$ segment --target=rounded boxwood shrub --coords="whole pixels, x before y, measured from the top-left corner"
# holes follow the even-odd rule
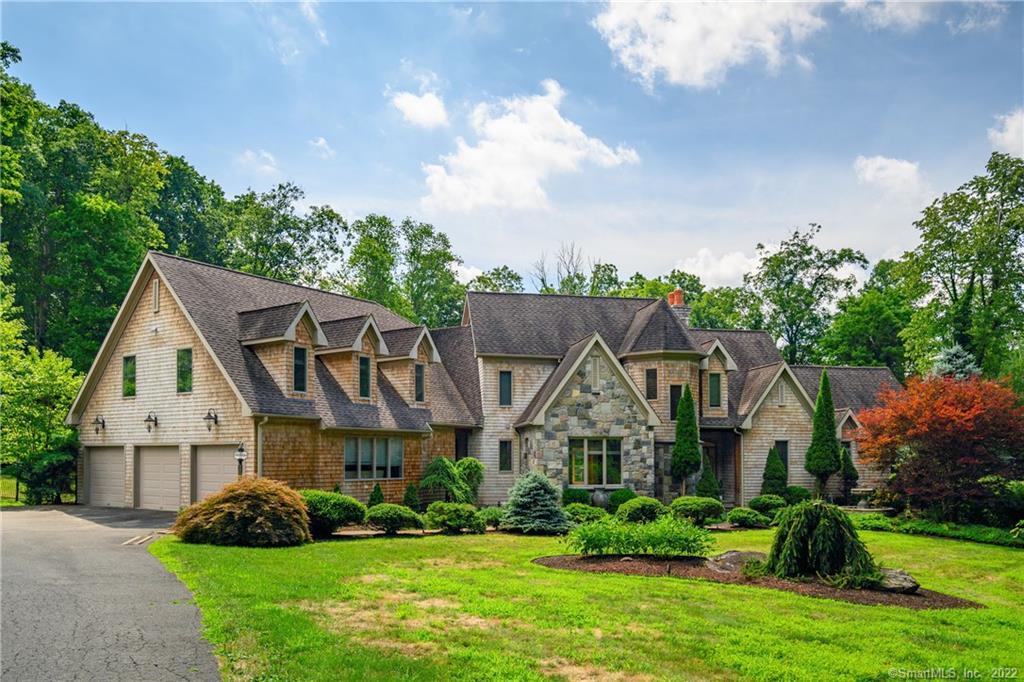
[[[546,476],[539,472],[531,471],[519,477],[511,489],[500,528],[528,533],[547,534],[561,534],[567,532],[571,525],[560,504],[560,492]]]
[[[585,489],[567,487],[562,490],[562,504],[567,507],[571,504],[576,504],[591,505],[591,499],[589,491]]]
[[[653,498],[645,496],[640,496],[627,501],[620,505],[616,513],[617,517],[624,521],[635,523],[647,523],[655,520],[666,512],[667,508],[660,502]]]
[[[435,501],[428,506],[425,518],[427,526],[431,528],[439,529],[446,534],[457,534],[465,530],[472,532],[484,532],[483,520],[477,521],[477,510],[473,505],[465,503],[452,503],[440,501]]]
[[[504,516],[505,510],[501,507],[491,506],[493,507],[484,507],[477,512],[477,516],[483,521],[486,527],[494,528],[498,527],[503,516]]]
[[[564,507],[565,514],[573,523],[580,524],[588,523],[599,520],[608,516],[607,512],[603,509],[580,503],[570,503]]]
[[[810,500],[812,496],[811,492],[806,488],[799,486],[788,486],[783,493],[783,497],[788,505],[794,505],[804,501]]]
[[[300,491],[307,508],[310,530],[314,538],[327,538],[340,526],[363,523],[367,507],[352,497],[338,493],[320,490],[310,489]]]
[[[777,516],[778,527],[766,563],[767,570],[777,577],[788,578],[821,576],[840,586],[860,587],[876,584],[880,576],[874,561],[861,540],[849,517],[838,507],[819,499],[784,508]]]
[[[729,511],[726,520],[732,525],[745,528],[765,528],[770,525],[771,519],[765,515],[758,512],[753,509],[744,507],[737,507]]]
[[[692,556],[707,556],[713,546],[713,540],[707,530],[696,527],[688,521],[665,514],[653,522],[640,524],[627,522],[615,516],[578,526],[572,530],[566,540],[570,549],[584,555],[603,554],[649,554],[663,556],[679,555]]]
[[[721,517],[724,513],[724,507],[720,501],[714,498],[686,496],[674,499],[670,506],[671,513],[678,518],[688,520],[698,526],[704,526],[711,519]]]
[[[782,496],[771,494],[764,494],[754,497],[749,501],[748,506],[752,509],[772,519],[778,510],[788,505]]]
[[[616,513],[621,504],[637,497],[637,495],[631,488],[622,488],[617,490],[616,490],[610,494],[607,508],[607,512],[612,515]]]
[[[423,527],[423,519],[416,513],[407,507],[390,503],[380,503],[368,509],[365,520],[366,524],[375,529],[382,530],[388,535],[395,535],[399,530],[421,528]]]
[[[172,529],[183,542],[256,547],[272,547],[298,545],[312,540],[306,506],[301,495],[281,482],[270,479],[251,477],[242,478],[225,486],[222,490],[186,508],[179,513]]]

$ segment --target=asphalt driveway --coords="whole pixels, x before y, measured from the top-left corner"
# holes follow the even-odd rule
[[[67,507],[4,508],[0,516],[0,676],[4,681],[39,680],[215,680],[220,678],[210,646],[200,635],[200,616],[189,591],[148,552],[144,538],[172,523],[173,513],[71,506]],[[134,538],[142,544],[122,544]]]

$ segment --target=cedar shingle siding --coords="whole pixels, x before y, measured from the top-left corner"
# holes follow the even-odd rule
[[[209,470],[223,473],[239,443],[248,451],[247,471],[281,479],[296,487],[339,488],[365,499],[376,481],[343,479],[345,436],[400,438],[405,446],[403,478],[381,480],[386,499],[399,502],[407,483],[416,482],[432,456],[454,457],[456,438],[486,466],[481,503],[503,502],[515,478],[528,468],[542,469],[559,484],[568,484],[568,438],[621,438],[622,482],[669,498],[679,486],[665,473],[674,433],[670,387],[689,385],[697,402],[704,446],[726,488],[728,503],[743,503],[758,492],[767,447],[776,440],[790,441],[790,483],[809,484],[801,462],[810,434],[810,410],[822,368],[786,365],[769,334],[760,331],[691,329],[681,295],[673,300],[479,293],[467,294],[463,326],[427,331],[373,302],[262,278],[159,253],[149,253],[68,419],[79,425],[84,452],[97,447],[97,475],[122,476],[122,469],[108,465],[112,452],[124,451],[124,505],[138,504],[135,466],[142,446],[176,447],[181,463],[181,504],[186,504],[210,483],[196,480],[196,452],[224,459]],[[886,368],[829,368],[843,439],[852,440],[856,412],[871,405],[882,384],[898,385]],[[123,357],[135,357],[135,397],[122,397]],[[501,372],[512,373],[510,405],[499,404]],[[780,381],[790,384],[785,405],[769,395]],[[863,484],[879,480],[879,474],[860,464]],[[153,411],[159,424],[147,432],[143,419]],[[110,500],[110,480],[96,487]],[[709,379],[713,374],[721,378],[714,392]],[[361,395],[360,384],[369,384],[369,398]],[[178,351],[191,348],[191,363]],[[107,428],[91,425],[101,415]],[[202,418],[214,410],[218,423]],[[84,477],[89,455],[79,464]]]

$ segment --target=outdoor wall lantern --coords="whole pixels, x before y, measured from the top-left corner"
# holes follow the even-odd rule
[[[203,420],[206,424],[208,431],[212,431],[213,426],[218,424],[218,416],[216,412],[213,408],[210,408],[207,413],[203,418]]]
[[[240,478],[243,474],[244,468],[244,463],[247,457],[247,453],[244,446],[244,443],[240,443],[234,455],[238,465],[238,475]]]
[[[95,433],[98,434],[101,429],[105,429],[105,418],[102,416],[98,416],[91,422],[95,429]]]
[[[144,420],[145,425],[146,423],[147,432],[151,432],[152,428],[158,426],[158,421],[157,417],[153,411],[150,411],[146,418]]]

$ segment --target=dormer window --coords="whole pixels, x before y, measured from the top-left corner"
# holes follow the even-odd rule
[[[359,398],[370,399],[371,389],[370,360],[368,356],[359,356]]]
[[[297,346],[293,348],[293,391],[304,393],[307,389],[307,350],[305,347]]]
[[[721,407],[721,373],[711,373],[709,376],[709,407]]]
[[[425,366],[418,362],[415,366],[415,402],[425,402]]]

